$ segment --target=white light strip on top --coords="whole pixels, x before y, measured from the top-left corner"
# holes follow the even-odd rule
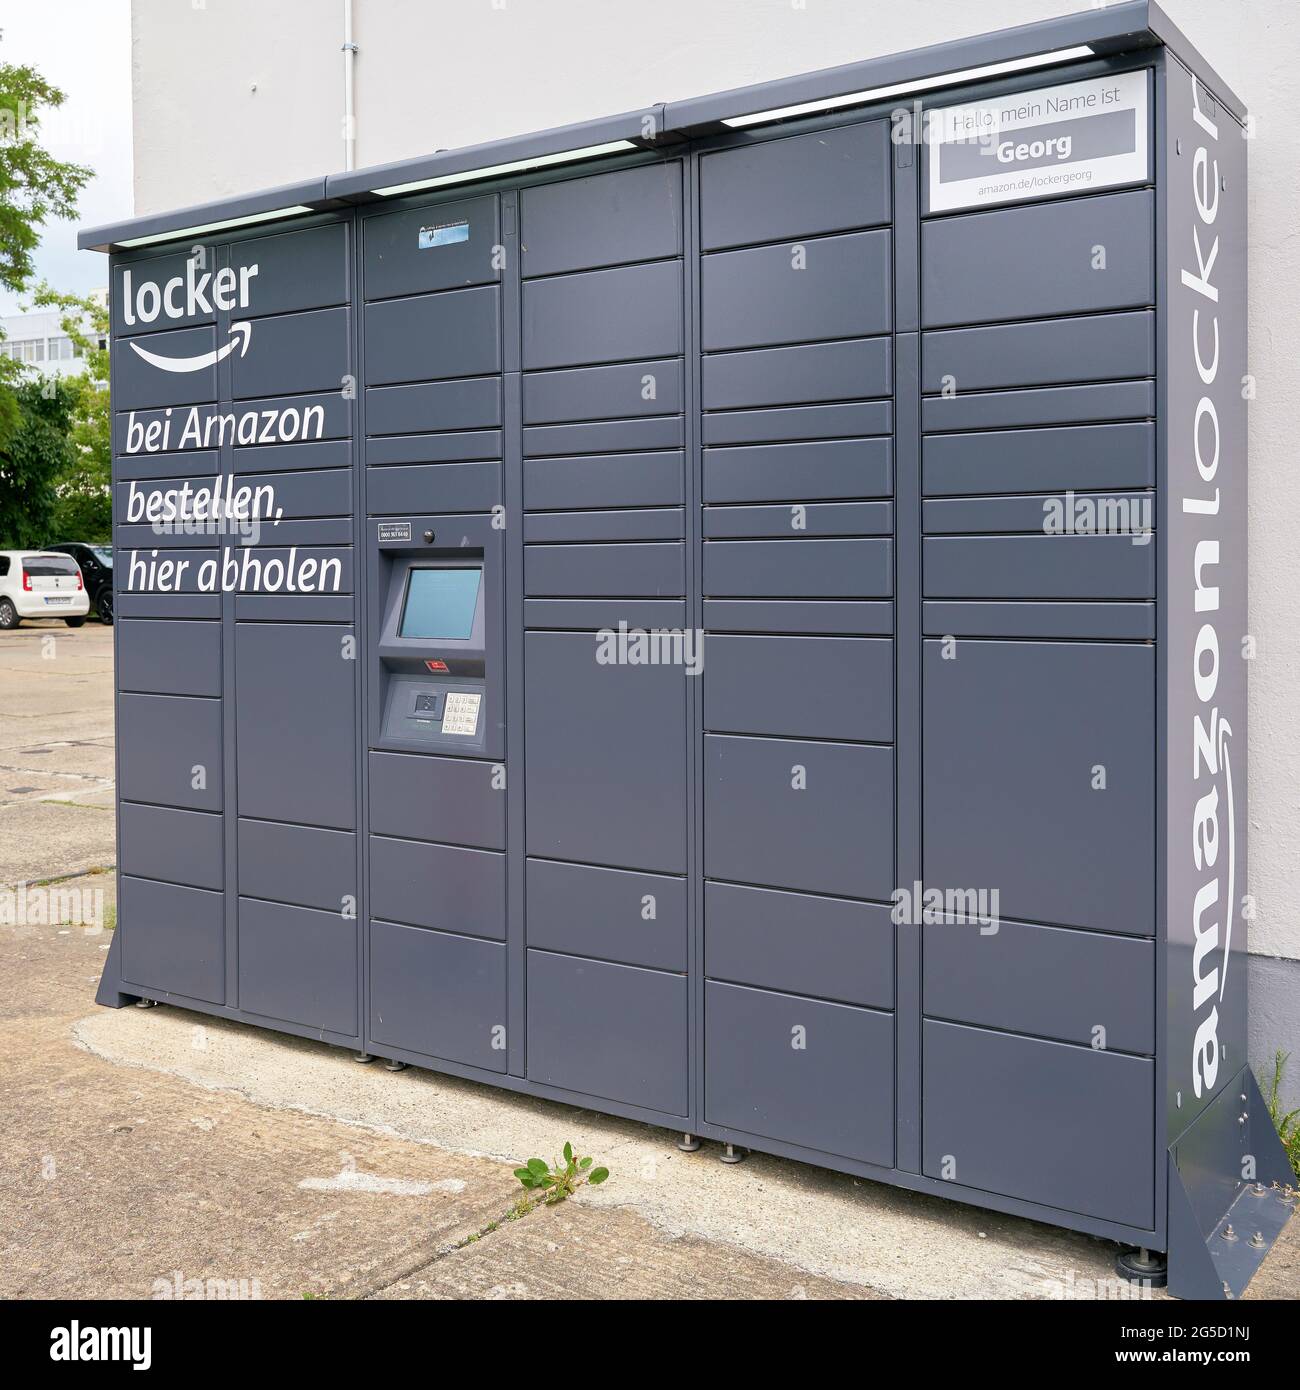
[[[825,99],[723,119],[722,123],[732,129],[835,109],[844,106],[859,105],[897,95],[931,89],[1093,56],[1095,52],[1088,44],[1047,53],[910,81]]]
[[[279,219],[295,214],[310,213],[313,209],[305,205],[295,205],[262,213],[228,219],[112,243],[123,248],[134,248],[206,233],[226,230]]]
[[[387,197],[509,174],[544,166],[591,158],[611,153],[638,148],[632,141],[622,139],[588,147],[537,156],[416,181],[373,189],[376,194]]]

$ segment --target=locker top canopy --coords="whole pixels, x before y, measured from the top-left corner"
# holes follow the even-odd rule
[[[420,157],[316,178],[213,202],[81,230],[78,248],[104,251],[123,250],[401,195],[463,184],[640,148],[658,148],[710,131],[770,124],[824,112],[840,111],[961,86],[984,79],[1163,47],[1193,72],[1227,112],[1243,122],[1246,108],[1155,2],[1134,1],[726,91]]]

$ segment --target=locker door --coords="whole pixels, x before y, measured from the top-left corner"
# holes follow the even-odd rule
[[[526,641],[528,676],[525,729],[527,757],[527,850],[530,856],[668,873],[683,873],[687,865],[682,809],[686,798],[685,675],[680,666],[603,665],[597,661],[600,639],[595,634],[531,632]]]
[[[240,815],[338,829],[356,828],[354,760],[351,749],[355,736],[354,669],[340,654],[345,630],[331,625],[238,623],[236,653],[238,680],[238,790]]]
[[[953,659],[944,659],[942,642],[925,642],[925,878],[940,887],[997,889],[1004,917],[1145,935],[1154,931],[1154,656],[1150,646],[1084,643],[1002,642],[961,639]]]

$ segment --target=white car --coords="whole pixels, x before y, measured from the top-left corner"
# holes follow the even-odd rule
[[[0,630],[16,628],[22,619],[62,619],[71,627],[79,627],[85,622],[90,607],[81,572],[75,560],[70,555],[51,552],[10,550],[0,552]]]

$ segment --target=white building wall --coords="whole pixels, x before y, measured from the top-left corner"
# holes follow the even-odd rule
[[[908,0],[406,0],[352,0],[356,43],[356,163],[364,166],[678,99],[1047,18],[1084,8],[1086,0]],[[1296,272],[1300,184],[1295,175],[1294,111],[1300,102],[1300,32],[1293,0],[1162,0],[1166,10],[1247,104],[1258,122],[1251,150],[1251,365],[1259,393],[1251,408],[1251,609],[1258,650],[1251,681],[1251,891],[1259,902],[1250,949],[1279,961],[1255,969],[1255,1060],[1277,1045],[1293,1048],[1292,1085],[1300,1081],[1300,691],[1300,636],[1295,619],[1300,593],[1300,493],[1295,484],[1293,364],[1300,359],[1300,276]],[[201,202],[343,168],[343,0],[132,0],[135,194],[137,214]]]
[[[84,357],[76,356],[74,345],[62,327],[62,313],[57,310],[40,310],[0,316],[0,354],[19,361],[46,376],[67,376],[82,372],[85,365]]]

